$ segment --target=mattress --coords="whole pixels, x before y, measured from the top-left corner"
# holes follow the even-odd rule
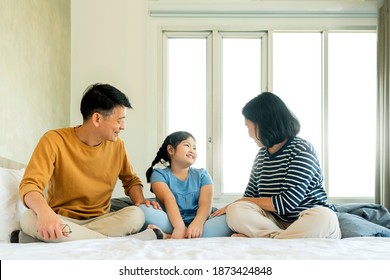
[[[144,241],[127,237],[105,239],[83,240],[60,243],[32,243],[24,244],[0,243],[0,259],[5,260],[45,260],[49,259],[66,260],[77,260],[81,259],[90,260],[212,260],[330,260],[390,260],[390,238],[374,237],[359,237],[336,240],[315,238],[311,239],[294,239],[286,240],[236,237],[226,237],[176,240],[172,239]]]
[[[161,240],[143,241],[126,237],[74,241],[61,243],[36,243],[22,244],[0,243],[0,258],[2,262],[1,279],[97,279],[205,279],[209,280],[218,279],[327,279],[347,277],[354,280],[363,279],[381,279],[387,274],[390,263],[390,238],[376,237],[359,237],[336,240],[324,239],[301,239],[285,240],[231,237],[226,237],[178,240]]]

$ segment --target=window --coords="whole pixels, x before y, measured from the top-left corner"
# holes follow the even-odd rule
[[[325,183],[329,196],[333,198],[374,198],[375,170],[376,72],[376,38],[375,33],[340,32],[320,33],[273,33],[273,78],[274,91],[279,94],[301,121],[302,129],[300,135],[313,143],[322,162],[323,170],[325,174]],[[325,69],[328,69],[324,77]]]
[[[322,147],[322,44],[322,35],[318,32],[311,33],[307,32],[303,33],[279,33],[273,33],[273,89],[274,93],[281,97],[290,109],[297,117],[301,124],[300,136],[311,142],[314,146],[320,159],[322,158],[321,145]]]
[[[221,57],[221,65],[217,68],[222,78],[220,92],[222,96],[208,111],[207,100],[214,100],[218,98],[208,98],[207,95],[219,95],[211,90],[207,82],[214,79],[206,76],[211,57],[208,56],[207,44],[212,47],[210,33],[184,33],[167,32],[165,36],[166,56],[166,97],[168,101],[167,115],[168,134],[178,130],[185,130],[193,134],[197,141],[198,158],[194,167],[203,167],[211,171],[214,181],[224,188],[219,188],[219,194],[235,194],[240,195],[244,192],[249,177],[252,164],[258,149],[257,145],[249,138],[241,111],[246,102],[261,92],[261,41],[264,34],[259,32],[240,34],[223,32],[218,34],[222,48],[219,53]],[[210,127],[220,127],[213,132]],[[215,154],[211,157],[207,152]],[[210,122],[210,118],[215,120]]]
[[[254,158],[258,150],[257,145],[248,136],[247,128],[244,124],[244,119],[240,111],[248,101],[261,92],[261,37],[257,39],[255,34],[248,38],[237,38],[231,37],[222,33],[222,67],[221,71],[222,95],[222,152],[222,162],[221,160],[223,193],[233,193],[242,194],[245,190]],[[233,36],[240,36],[238,33]]]
[[[197,141],[198,158],[195,167],[206,167],[206,135],[207,131],[206,110],[206,40],[205,38],[170,38],[167,42],[167,56],[168,60],[167,69],[167,87],[169,88],[167,97],[168,107],[166,111],[168,118],[168,134],[180,130],[188,131],[194,136]]]
[[[328,174],[329,196],[334,197],[374,197],[375,171],[376,119],[376,33],[329,33],[329,55],[328,112],[328,151],[329,161]]]
[[[198,147],[197,167],[206,167],[214,179],[216,197],[241,196],[245,189],[258,147],[248,136],[241,110],[245,103],[263,91],[271,91],[280,96],[297,116],[302,126],[300,136],[310,141],[316,149],[324,172],[324,185],[332,202],[339,202],[351,199],[362,201],[374,201],[376,94],[376,34],[371,31],[304,31],[294,30],[281,32],[276,30],[260,31],[226,31],[213,28],[209,31],[163,32],[164,44],[164,90],[168,105],[166,109],[168,133],[178,130],[186,130],[194,134]]]

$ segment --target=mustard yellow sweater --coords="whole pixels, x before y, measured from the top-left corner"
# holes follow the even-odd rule
[[[129,196],[129,191],[133,186],[142,184],[140,179],[135,173],[129,161],[123,141],[119,139],[115,142],[105,141],[98,146],[92,147],[85,144],[78,139],[73,128],[65,128],[49,131],[43,135],[33,153],[20,185],[19,194],[22,200],[27,193],[33,191],[39,192],[43,195],[45,186],[48,186],[48,195],[47,200],[50,207],[59,215],[77,219],[86,219],[96,217],[109,212],[111,196],[118,177],[122,182],[125,194]]]

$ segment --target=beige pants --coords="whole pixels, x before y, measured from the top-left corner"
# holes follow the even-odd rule
[[[44,240],[38,233],[36,225],[37,220],[37,216],[33,210],[27,210],[21,218],[20,223],[22,231],[29,236],[42,241],[49,242],[60,242],[87,239],[92,239],[124,236],[132,234],[136,237],[138,232],[142,227],[144,223],[144,215],[142,210],[135,206],[130,206],[121,209],[115,212],[105,214],[95,218],[83,220],[78,220],[66,217],[60,216],[61,222],[66,228],[63,230],[72,230],[68,237],[63,236],[60,240]],[[140,236],[139,239],[148,240],[157,238],[152,230],[148,230],[145,237]]]
[[[281,222],[270,212],[264,210],[254,203],[246,201],[241,201],[230,204],[226,210],[227,218],[227,225],[235,232],[243,234],[249,237],[257,237],[281,239],[306,238],[330,238],[337,239],[341,238],[341,233],[337,216],[332,210],[325,207],[315,207],[301,212],[299,218],[294,222],[290,224]]]

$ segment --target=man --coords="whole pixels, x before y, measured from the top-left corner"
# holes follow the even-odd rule
[[[11,243],[36,241],[53,242],[132,235],[141,239],[155,239],[160,236],[158,232],[149,229],[138,234],[144,223],[144,213],[136,206],[143,204],[161,209],[157,203],[146,200],[143,195],[141,181],[133,170],[127,155],[124,142],[118,138],[120,132],[125,129],[126,108],[132,108],[126,95],[111,85],[105,84],[94,84],[87,88],[82,98],[80,108],[83,119],[83,124],[76,127],[51,130],[44,134],[35,148],[19,188],[19,194],[25,205],[29,208],[22,217],[20,222],[22,231],[14,231],[11,235]],[[110,200],[118,177],[122,182],[125,194],[129,196],[135,206],[126,207],[116,212],[110,213]],[[44,190],[48,186],[47,199],[45,199]]]

